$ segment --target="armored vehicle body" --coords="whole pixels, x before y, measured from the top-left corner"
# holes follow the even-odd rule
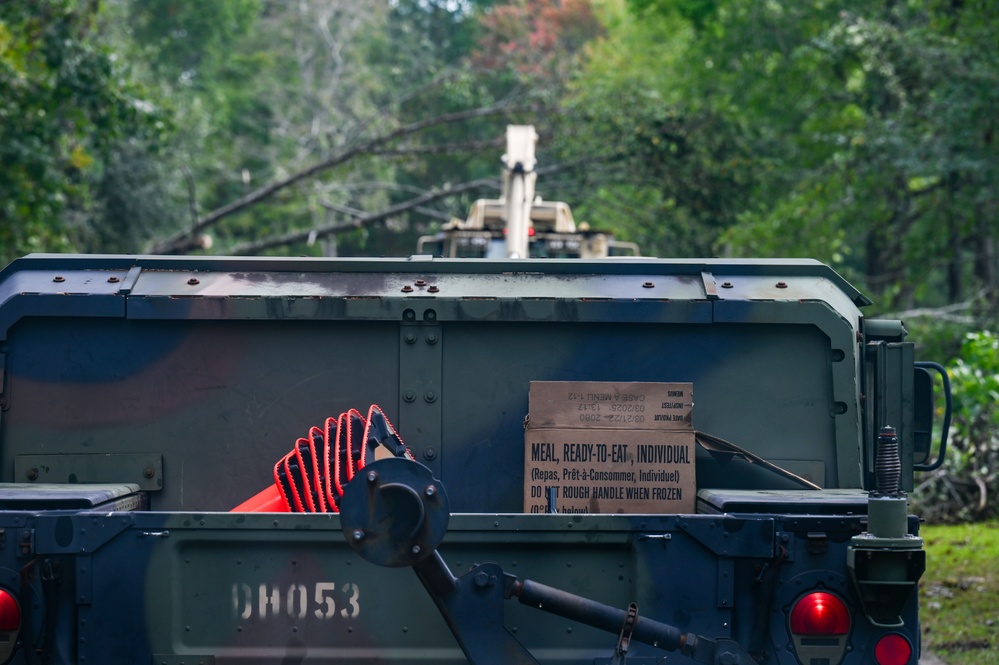
[[[917,583],[925,562],[916,519],[905,508],[915,469],[930,461],[928,371],[915,361],[901,321],[869,321],[860,312],[867,299],[829,268],[813,261],[625,260],[268,259],[34,255],[15,261],[0,274],[0,659],[19,664],[431,663],[762,663],[767,665],[916,664],[920,651]],[[559,384],[689,386],[694,400],[672,395],[688,415],[691,448],[608,449],[629,472],[599,466],[595,447],[529,446],[526,438],[539,418],[531,387]],[[320,446],[326,419],[378,404],[406,453],[359,464],[333,504],[315,497],[315,512],[231,510],[277,482],[287,492],[309,476],[293,459],[282,482],[274,466],[289,450]],[[589,436],[616,415],[616,436],[633,436],[646,412],[606,391],[573,403],[607,406],[597,421],[583,408],[575,424]],[[595,497],[618,491],[646,498],[642,512],[610,510]],[[695,469],[681,497],[667,467],[672,462]],[[557,462],[565,467],[553,477],[524,470]],[[569,511],[566,495],[586,491],[585,508]],[[317,486],[334,478],[317,464]],[[671,508],[670,498],[688,502],[683,513]]]

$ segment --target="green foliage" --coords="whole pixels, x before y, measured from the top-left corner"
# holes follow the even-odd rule
[[[928,520],[941,522],[986,520],[999,516],[999,421],[999,337],[988,330],[966,334],[959,356],[949,367],[953,397],[953,417],[950,435],[950,446],[943,466],[919,483],[914,499],[918,504],[920,513]]]
[[[666,256],[810,256],[827,261],[890,310],[943,305],[975,298],[979,329],[992,324],[999,312],[999,281],[995,245],[999,158],[994,137],[999,118],[999,11],[993,3],[818,0],[794,3],[747,0],[400,0],[390,3],[279,3],[256,0],[198,3],[173,0],[0,2],[0,150],[4,159],[0,237],[5,258],[32,248],[137,251],[250,192],[416,120],[506,102],[519,111],[426,129],[304,180],[210,228],[218,252],[264,237],[349,219],[347,207],[371,213],[438,186],[496,175],[505,123],[534,123],[541,134],[539,166],[559,169],[538,182],[541,195],[570,202],[580,219],[641,243],[645,253]],[[403,213],[378,229],[355,233],[340,244],[346,252],[405,253],[417,232],[432,222],[425,211]],[[433,203],[433,220],[461,215],[483,190]],[[315,243],[279,251],[318,252]]]
[[[607,37],[588,44],[586,69],[573,80],[554,128],[554,148],[559,161],[581,164],[573,179],[560,184],[559,198],[570,201],[580,219],[586,219],[593,227],[614,229],[620,237],[638,242],[645,254],[663,256],[712,256],[718,233],[737,222],[738,216],[748,203],[751,161],[741,124],[689,92],[691,62],[687,59],[697,34],[682,16],[636,16],[625,12],[619,3],[609,2],[601,6],[601,17],[607,28]]]
[[[260,0],[227,0],[223,2],[192,3],[180,0],[145,0],[128,4],[133,40],[147,50],[148,63],[152,69],[168,79],[187,85],[210,85],[212,71],[224,66],[231,48],[244,36],[259,14],[261,5]]]
[[[717,251],[742,256],[812,256],[832,263],[890,309],[954,302],[985,288],[993,315],[999,290],[994,263],[995,213],[999,203],[995,182],[999,165],[995,136],[999,101],[999,8],[993,3],[900,3],[883,0],[815,0],[797,3],[758,2],[754,0],[631,0],[634,13],[669,24],[688,25],[693,37],[672,38],[676,66],[659,69],[678,87],[686,106],[724,117],[715,129],[726,133],[719,141],[747,144],[753,163],[747,206],[717,236]],[[717,198],[741,193],[711,187]]]
[[[98,16],[95,3],[72,0],[43,0],[36,2],[0,2],[0,164],[0,260],[5,262],[26,251],[49,251],[73,248],[73,227],[76,220],[89,219],[95,204],[96,189],[116,143],[124,137],[134,137],[145,142],[156,142],[166,126],[139,88],[124,79],[112,53],[102,44],[94,29]]]

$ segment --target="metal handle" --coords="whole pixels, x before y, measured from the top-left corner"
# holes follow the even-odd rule
[[[941,466],[945,457],[952,412],[952,400],[951,387],[948,374],[944,367],[938,363],[927,361],[913,363],[915,367],[931,370],[938,372],[942,378],[943,382],[945,399],[945,413],[938,455],[935,461],[930,464],[918,464],[913,466],[913,470],[923,472],[935,470]]]

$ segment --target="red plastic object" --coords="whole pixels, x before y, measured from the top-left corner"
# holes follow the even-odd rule
[[[234,508],[229,512],[291,512],[288,504],[282,496],[276,485],[271,485]]]

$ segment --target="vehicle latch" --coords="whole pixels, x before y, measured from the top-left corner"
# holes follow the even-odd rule
[[[807,550],[809,554],[816,555],[822,555],[826,553],[827,549],[827,534],[824,532],[807,532]]]
[[[610,662],[610,665],[624,665],[634,627],[638,614],[637,604],[633,602],[629,604],[625,620],[622,626],[614,656]]]

